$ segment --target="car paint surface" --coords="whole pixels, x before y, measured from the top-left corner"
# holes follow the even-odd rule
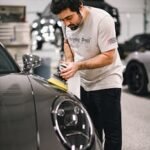
[[[48,81],[42,77],[21,71],[18,66],[9,54],[0,43],[0,50],[5,51],[10,61],[15,68],[14,72],[4,73],[0,70],[0,150],[60,150],[64,150],[69,148],[65,144],[58,135],[55,128],[53,118],[52,119],[53,106],[56,100],[61,96],[65,97],[69,100],[75,101],[78,104],[82,105],[78,98],[73,95],[62,90],[58,87],[48,83]],[[93,141],[88,148],[90,150],[94,150],[101,149],[101,144],[94,129],[92,136]]]
[[[49,129],[53,129],[53,126],[51,122],[51,115],[50,115],[52,103],[58,94],[63,92],[59,90],[58,91],[48,84],[37,77],[31,78],[30,76],[15,74],[10,75],[6,75],[0,76],[0,104],[1,108],[0,113],[1,111],[0,127],[1,131],[0,142],[0,149],[10,149],[14,148],[27,150],[32,148],[33,150],[38,148],[39,141],[41,149],[48,150],[50,146],[53,149],[62,149],[59,140],[57,139],[55,131]],[[40,138],[38,134],[40,131]],[[51,141],[48,140],[51,139]]]

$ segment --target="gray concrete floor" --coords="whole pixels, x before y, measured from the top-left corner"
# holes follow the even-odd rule
[[[150,96],[148,96],[142,97],[131,94],[128,90],[127,87],[123,87],[122,98],[122,117],[123,135],[123,150],[150,150]]]

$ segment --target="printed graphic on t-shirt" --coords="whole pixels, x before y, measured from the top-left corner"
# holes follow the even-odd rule
[[[78,43],[79,42],[81,44],[86,44],[90,43],[91,39],[92,38],[87,38],[83,37],[79,38],[74,37],[73,39],[73,37],[69,37],[69,39],[71,42],[75,42]]]
[[[86,38],[88,37],[68,37],[69,43],[70,41],[71,46],[78,48],[79,46],[84,45],[85,48],[87,44],[87,47],[91,42],[91,37]]]
[[[111,44],[118,42],[117,41],[116,37],[112,37],[114,38],[109,39],[108,43]]]

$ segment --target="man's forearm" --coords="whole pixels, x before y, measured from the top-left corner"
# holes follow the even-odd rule
[[[90,69],[94,69],[98,68],[103,67],[112,63],[115,57],[115,50],[114,49],[107,52],[100,54],[94,57],[87,60],[77,62],[78,68],[79,70]]]
[[[68,43],[66,42],[64,42],[64,49],[65,61],[68,62],[73,62],[74,60],[74,56],[72,51]]]
[[[115,57],[115,50],[113,50],[115,49],[111,50],[102,54],[100,54],[94,57],[87,60],[75,62],[71,62],[67,63],[67,67],[62,70],[61,71],[61,75],[64,79],[68,80],[69,78],[73,77],[75,73],[79,70],[89,69],[93,69],[103,67],[110,64],[114,61]]]

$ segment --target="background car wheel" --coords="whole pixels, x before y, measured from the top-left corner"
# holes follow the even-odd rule
[[[37,42],[37,46],[36,50],[41,50],[43,45],[43,41],[39,41]]]
[[[127,65],[126,72],[126,79],[128,87],[131,92],[135,94],[141,95],[146,94],[148,90],[147,89],[147,85],[148,81],[146,72],[144,67],[143,64],[142,64],[138,62],[134,61],[135,62],[131,62]]]

